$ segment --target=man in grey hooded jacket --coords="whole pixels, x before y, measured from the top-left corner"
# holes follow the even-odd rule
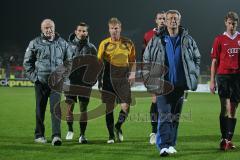
[[[166,12],[166,27],[161,29],[152,39],[148,44],[145,50],[143,58],[144,63],[148,63],[144,67],[145,71],[143,77],[144,77],[146,86],[148,90],[157,94],[157,103],[159,115],[158,124],[158,130],[156,140],[156,144],[160,152],[160,156],[166,156],[177,152],[175,148],[176,143],[179,120],[182,108],[183,100],[184,90],[197,90],[198,78],[200,70],[200,54],[196,43],[184,28],[180,27],[181,14],[176,10],[170,10]]]
[[[45,138],[45,129],[44,122],[45,114],[48,98],[50,98],[50,107],[52,126],[52,145],[56,146],[61,145],[62,141],[61,138],[60,121],[60,108],[59,104],[61,95],[55,91],[51,88],[50,88],[48,80],[51,73],[55,71],[58,67],[62,65],[65,60],[70,60],[72,56],[67,54],[68,43],[55,32],[55,26],[54,22],[50,19],[46,19],[41,22],[41,27],[42,35],[32,40],[29,45],[25,53],[23,65],[25,69],[27,77],[33,82],[35,83],[36,108],[36,117],[35,140],[36,143],[46,143],[47,141]]]

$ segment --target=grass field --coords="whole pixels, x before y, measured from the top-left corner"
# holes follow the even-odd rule
[[[221,152],[218,148],[220,135],[219,130],[218,118],[219,110],[219,104],[217,95],[214,96],[206,93],[190,93],[187,102],[184,103],[183,116],[180,124],[177,148],[178,154],[164,158],[160,157],[156,147],[149,144],[148,142],[151,129],[149,119],[149,110],[150,98],[136,98],[136,105],[131,108],[131,112],[127,121],[123,126],[124,136],[124,143],[106,144],[108,136],[105,124],[105,118],[101,117],[90,121],[87,128],[86,135],[90,144],[78,144],[79,127],[77,122],[74,123],[74,127],[75,135],[74,140],[69,142],[64,140],[67,130],[66,122],[62,121],[62,131],[63,145],[59,147],[53,147],[50,142],[51,132],[50,116],[49,107],[47,109],[45,122],[46,126],[46,137],[48,140],[48,144],[36,144],[33,142],[34,138],[35,116],[35,97],[33,88],[0,88],[0,160],[53,160],[57,159],[80,160],[106,160],[111,159],[118,160],[127,160],[131,159],[140,160],[172,159],[185,160],[240,160],[240,122],[237,124],[236,133],[233,140],[238,149],[227,152]],[[93,99],[90,104],[92,108],[101,102],[99,100]],[[118,111],[115,111],[115,119],[116,119]],[[238,118],[240,118],[238,113]]]

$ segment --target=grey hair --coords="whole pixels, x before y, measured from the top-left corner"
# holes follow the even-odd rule
[[[181,19],[181,15],[179,11],[177,10],[169,10],[166,12],[166,16],[169,14],[177,14],[179,18],[180,21]]]
[[[41,27],[43,24],[44,23],[52,23],[55,27],[55,24],[53,20],[49,19],[44,19],[41,23]]]

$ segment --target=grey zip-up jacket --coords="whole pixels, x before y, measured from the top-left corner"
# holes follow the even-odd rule
[[[151,77],[155,78],[157,77],[161,79],[161,80],[165,80],[165,73],[161,69],[164,68],[166,61],[165,62],[166,54],[166,45],[164,41],[164,36],[168,34],[167,30],[165,27],[160,29],[158,33],[151,39],[146,48],[144,52],[143,58],[143,62],[151,65],[145,65],[144,69],[146,74],[143,75],[144,79],[147,80],[151,79]],[[184,28],[180,27],[179,29],[181,38],[181,49],[183,66],[187,85],[188,89],[193,91],[197,89],[198,79],[200,72],[200,53],[197,46],[195,41],[193,39]],[[159,67],[163,67],[160,69]]]
[[[95,46],[89,41],[89,37],[83,40],[79,40],[76,36],[75,33],[71,33],[68,40],[69,41],[68,54],[71,55],[72,55],[72,65],[71,72],[73,73],[70,73],[69,78],[71,82],[71,83],[80,85],[85,84],[82,80],[85,74],[87,67],[88,66],[78,66],[82,63],[79,62],[81,58],[81,56],[86,56],[88,55],[95,56],[97,61],[97,50]]]
[[[27,76],[32,82],[36,82],[38,80],[43,83],[48,83],[48,79],[50,74],[54,71],[55,71],[57,67],[63,65],[64,60],[71,60],[71,55],[68,55],[67,52],[68,43],[56,33],[55,35],[55,39],[52,41],[48,41],[48,40],[44,38],[43,34],[40,36],[34,39],[30,42],[28,47],[25,53],[23,65]]]

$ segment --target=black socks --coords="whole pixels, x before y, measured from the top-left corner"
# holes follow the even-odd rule
[[[222,139],[226,139],[227,137],[227,119],[229,119],[225,116],[221,116],[220,114],[219,118],[220,124],[220,130],[222,135]]]
[[[152,133],[157,133],[158,119],[158,112],[157,103],[152,103],[150,109],[151,124],[152,126]]]
[[[228,125],[227,130],[227,138],[230,142],[231,141],[234,134],[234,132],[236,124],[236,118],[227,118],[227,127]]]
[[[115,126],[117,129],[120,129],[122,125],[126,119],[128,115],[128,113],[127,113],[122,110],[121,110],[119,114],[118,120]]]
[[[111,113],[107,113],[106,116],[106,123],[108,130],[110,138],[114,138],[115,137],[114,134],[114,117],[113,112],[109,112]]]

